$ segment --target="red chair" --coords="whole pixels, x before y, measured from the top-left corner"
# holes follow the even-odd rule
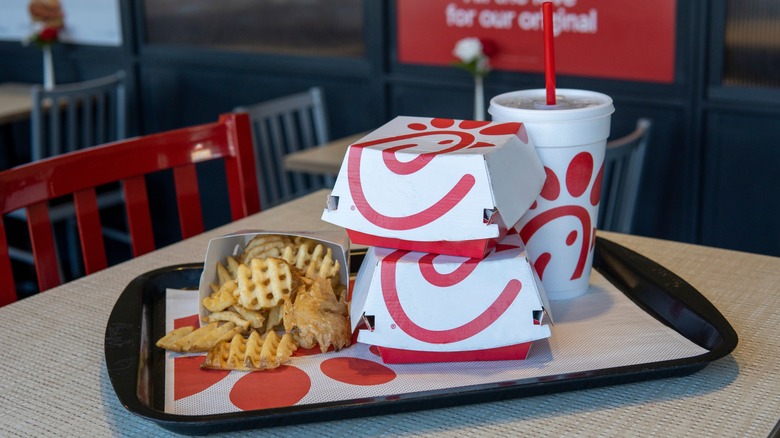
[[[182,238],[186,238],[204,232],[204,225],[195,164],[216,159],[224,159],[232,221],[257,212],[260,208],[250,123],[247,114],[223,114],[217,122],[119,141],[56,156],[16,167],[0,173],[0,214],[4,215],[20,208],[27,208],[29,233],[34,257],[39,290],[43,291],[61,284],[52,228],[48,213],[48,200],[72,194],[85,270],[89,274],[108,267],[96,197],[95,188],[113,182],[121,181],[126,201],[126,214],[134,258],[155,249],[145,175],[165,169],[172,169]],[[0,307],[18,300],[10,259],[5,227],[0,218]]]

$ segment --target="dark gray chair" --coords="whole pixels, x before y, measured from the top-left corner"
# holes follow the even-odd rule
[[[31,140],[31,162],[61,154],[126,138],[127,120],[125,74],[121,71],[104,77],[75,83],[59,84],[49,91],[40,85],[32,87]],[[52,225],[63,221],[67,222],[66,243],[70,262],[81,260],[78,254],[77,233],[74,220],[75,214],[72,202],[54,202],[49,208]],[[120,205],[124,202],[121,190],[115,187],[106,189],[99,194],[98,206],[102,209]],[[32,252],[16,247],[10,247],[9,251],[12,259],[33,265]],[[104,232],[106,237],[129,244],[129,236],[125,231],[105,227]],[[25,209],[11,212],[8,217],[26,221]],[[70,267],[72,277],[80,276],[82,269],[74,262]]]
[[[125,138],[127,125],[126,106],[125,76],[122,71],[108,76],[76,83],[62,84],[48,91],[41,86],[35,86],[32,90],[33,107],[31,117],[31,160],[35,161],[52,156]]]
[[[237,107],[233,111],[247,113],[252,123],[259,188],[262,208],[266,209],[325,187],[331,187],[334,181],[332,177],[285,171],[283,165],[284,155],[321,145],[329,141],[329,131],[323,91],[317,86],[306,91],[251,105]]]
[[[599,209],[598,228],[604,230],[625,233],[632,233],[637,200],[641,182],[646,152],[652,126],[652,120],[642,118],[637,121],[636,129],[624,137],[607,142],[602,183],[602,195]]]

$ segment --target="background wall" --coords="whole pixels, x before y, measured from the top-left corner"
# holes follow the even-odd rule
[[[758,252],[780,256],[780,227],[776,218],[780,212],[780,172],[776,172],[780,157],[776,139],[780,137],[780,90],[772,86],[735,84],[724,81],[724,65],[730,65],[726,49],[728,0],[678,0],[675,75],[671,84],[607,80],[564,75],[557,78],[559,88],[587,88],[611,95],[615,102],[612,137],[630,133],[638,117],[651,117],[655,124],[639,200],[637,234]],[[374,128],[397,115],[407,115],[470,118],[472,113],[472,80],[466,73],[452,68],[401,64],[397,63],[395,1],[362,0],[362,56],[315,56],[303,54],[258,53],[194,45],[152,44],[146,42],[147,26],[142,0],[121,2],[123,46],[107,47],[61,45],[54,51],[58,82],[87,79],[122,69],[130,76],[131,134],[149,133],[212,120],[235,107],[301,91],[314,85],[324,87],[333,138]],[[41,82],[40,52],[15,42],[0,42],[0,81]],[[486,79],[486,97],[517,89],[542,87],[542,75],[494,70]]]

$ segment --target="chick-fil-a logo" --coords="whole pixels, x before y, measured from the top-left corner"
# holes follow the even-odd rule
[[[413,174],[424,168],[438,155],[445,154],[467,148],[492,147],[496,144],[476,140],[476,136],[468,130],[475,130],[483,135],[516,135],[525,143],[529,142],[524,126],[520,123],[507,123],[497,124],[479,121],[460,121],[456,127],[456,120],[437,118],[430,121],[430,126],[419,122],[408,123],[407,128],[412,132],[351,145],[348,154],[348,184],[355,206],[364,218],[376,226],[390,230],[410,230],[426,225],[438,219],[454,208],[474,187],[476,180],[473,174],[464,174],[444,196],[426,208],[407,216],[394,217],[381,213],[368,202],[364,190],[361,175],[361,158],[365,147],[401,143],[382,150],[382,162],[394,174],[403,176]],[[412,160],[402,161],[397,158],[396,152],[417,146],[420,138],[433,136],[444,137],[437,142],[443,149],[421,153]]]
[[[582,277],[589,252],[592,251],[595,240],[595,227],[592,223],[590,212],[581,205],[570,204],[557,206],[541,211],[525,223],[520,230],[520,238],[527,244],[538,231],[554,220],[565,217],[573,217],[579,221],[581,229],[565,233],[565,242],[567,246],[573,246],[581,232],[582,237],[577,262],[572,272],[570,280],[575,280]],[[572,198],[580,198],[586,194],[588,187],[592,188],[587,202],[596,208],[600,202],[603,171],[603,164],[594,177],[594,158],[589,152],[581,152],[574,156],[566,167],[565,184],[566,189]],[[546,180],[539,197],[545,200],[552,201],[559,199],[562,193],[560,179],[553,170],[545,166]],[[537,255],[534,266],[539,276],[543,278],[545,268],[549,263],[554,255],[546,251]],[[539,209],[538,203],[534,203],[529,212]]]
[[[483,331],[504,314],[518,296],[522,288],[520,280],[512,278],[508,281],[499,295],[486,309],[472,320],[454,328],[442,330],[433,330],[425,328],[414,322],[405,311],[399,299],[398,284],[396,276],[396,264],[410,251],[396,250],[385,257],[380,274],[383,299],[390,315],[397,326],[410,336],[421,341],[433,344],[442,344],[458,342],[470,338]],[[451,272],[443,274],[437,271],[434,264],[435,254],[429,254],[422,257],[418,263],[423,278],[432,285],[438,287],[449,287],[457,285],[469,277],[480,263],[480,259],[469,259]]]

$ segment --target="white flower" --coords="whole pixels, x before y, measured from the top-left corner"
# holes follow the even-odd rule
[[[453,51],[453,55],[465,63],[468,63],[476,59],[484,58],[482,43],[478,38],[472,37],[468,37],[462,39],[457,42]]]

